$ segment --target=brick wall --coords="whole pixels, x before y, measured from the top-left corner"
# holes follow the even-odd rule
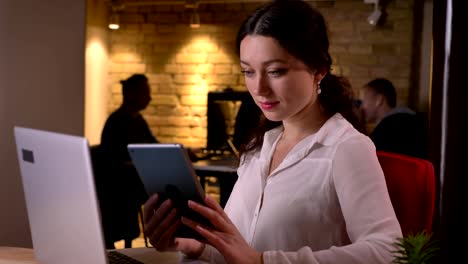
[[[121,29],[111,32],[109,90],[112,94],[109,107],[109,113],[118,107],[122,100],[119,81],[134,73],[144,73],[149,77],[153,99],[149,106],[143,113],[155,135],[163,142],[178,142],[194,147],[203,147],[206,143],[206,96],[208,91],[219,90],[228,87],[245,90],[243,79],[235,52],[235,38],[237,30],[242,20],[257,7],[258,3],[237,3],[233,4],[200,4],[199,10],[202,26],[196,30],[188,27],[190,12],[183,5],[129,6],[121,12]],[[413,0],[393,0],[387,8],[388,15],[387,22],[382,28],[372,27],[365,21],[374,7],[359,0],[340,0],[338,1],[320,1],[312,4],[318,7],[327,19],[329,26],[332,56],[334,60],[333,71],[337,74],[347,76],[356,90],[371,79],[377,77],[386,77],[393,81],[398,90],[400,104],[406,104],[408,99],[411,71],[413,24],[412,12]]]

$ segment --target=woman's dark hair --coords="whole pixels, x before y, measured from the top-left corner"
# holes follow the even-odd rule
[[[378,78],[373,80],[366,84],[366,88],[367,87],[374,91],[375,93],[383,95],[386,99],[388,105],[392,108],[396,107],[397,99],[396,90],[393,84],[388,79],[382,78]]]
[[[313,71],[326,72],[325,77],[320,81],[321,92],[318,97],[318,100],[325,112],[330,117],[336,113],[341,113],[356,129],[363,131],[362,126],[353,109],[353,92],[350,84],[345,78],[334,75],[331,72],[332,59],[329,53],[329,43],[326,23],[323,16],[315,9],[306,2],[299,0],[277,0],[266,4],[257,9],[254,13],[245,20],[238,31],[237,40],[237,51],[240,56],[240,45],[242,40],[249,35],[257,35],[271,37],[275,39],[287,52],[304,63]],[[241,149],[241,152],[247,152],[259,148],[263,142],[263,138],[264,132],[280,125],[282,123],[263,119],[259,128],[252,137],[252,142]]]

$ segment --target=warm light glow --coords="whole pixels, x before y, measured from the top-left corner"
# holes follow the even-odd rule
[[[119,24],[109,24],[109,26],[108,27],[113,30],[116,30],[120,28]]]
[[[113,30],[116,30],[120,28],[119,24],[119,20],[120,20],[119,14],[115,13],[111,14],[111,15],[109,19],[109,23],[108,27]]]
[[[100,135],[105,121],[107,117],[108,95],[106,89],[102,89],[107,86],[108,62],[109,61],[108,52],[106,45],[107,41],[106,37],[108,33],[106,32],[105,28],[97,28],[89,27],[88,30],[89,37],[87,42],[85,60],[86,64],[85,81],[85,135],[88,139],[90,144],[98,144],[100,141]]]

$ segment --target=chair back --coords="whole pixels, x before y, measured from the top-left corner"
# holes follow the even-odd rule
[[[435,202],[435,176],[433,164],[429,161],[409,156],[381,151],[377,151],[377,155],[385,176],[390,197],[404,236],[410,233],[415,234],[426,229],[427,233],[431,233]]]

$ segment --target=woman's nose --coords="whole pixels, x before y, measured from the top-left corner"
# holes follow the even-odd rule
[[[264,95],[269,93],[270,92],[270,88],[267,80],[268,79],[261,75],[260,74],[253,83],[253,92],[257,95]]]

